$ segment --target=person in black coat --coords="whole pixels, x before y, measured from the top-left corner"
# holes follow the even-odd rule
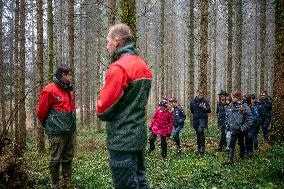
[[[205,140],[204,129],[207,129],[208,127],[208,113],[211,113],[211,108],[209,102],[204,98],[203,93],[201,90],[197,90],[195,99],[191,101],[190,106],[190,110],[193,116],[193,121],[192,125],[196,132],[197,138],[198,152],[202,155],[204,154],[205,150]]]
[[[177,153],[178,154],[182,153],[181,152],[180,135],[180,133],[184,125],[184,122],[186,118],[186,116],[183,109],[181,105],[177,103],[177,99],[175,98],[171,98],[169,101],[172,108],[173,115],[174,119],[174,128],[173,137],[176,143]]]
[[[268,142],[268,130],[271,120],[272,102],[272,100],[268,95],[266,91],[263,91],[260,96],[260,125],[262,129],[263,134],[264,142]]]
[[[219,102],[217,104],[216,112],[217,116],[217,120],[218,126],[221,132],[221,134],[219,144],[218,151],[222,151],[224,146],[225,148],[226,146],[226,129],[225,122],[227,106],[226,97],[228,96],[226,91],[220,90],[222,91],[218,94],[219,96]]]

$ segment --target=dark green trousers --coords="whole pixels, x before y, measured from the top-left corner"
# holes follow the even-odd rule
[[[148,184],[146,176],[146,169],[144,155],[144,151],[116,151],[110,150],[109,153],[109,157],[110,169],[111,167],[113,181],[116,189],[148,189]]]
[[[52,181],[52,183],[56,183],[59,182],[59,174],[60,164],[62,167],[62,173],[63,177],[66,182],[71,182],[72,166],[72,162],[74,155],[75,138],[75,134],[63,134],[59,135],[50,135],[48,136],[50,145],[50,157],[49,168]]]

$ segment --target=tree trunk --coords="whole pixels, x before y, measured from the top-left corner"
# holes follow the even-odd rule
[[[257,94],[258,94],[258,88],[259,84],[257,79],[258,77],[258,23],[259,25],[258,16],[258,4],[256,1],[255,6],[255,21],[256,19],[255,28],[255,50],[254,48],[255,53],[254,70],[255,68],[254,73],[254,93]]]
[[[47,16],[48,26],[48,81],[51,82],[53,81],[53,50],[54,52],[53,42],[54,38],[53,37],[53,7],[52,0],[48,0],[48,12]]]
[[[165,69],[164,52],[164,36],[165,38],[164,29],[164,22],[165,16],[164,12],[165,6],[165,0],[161,0],[160,17],[161,17],[160,24],[160,57],[160,65],[161,73],[160,71],[161,77],[161,94],[160,98],[166,97],[165,96]]]
[[[236,72],[235,79],[236,81],[234,90],[241,91],[242,89],[242,81],[241,83],[242,75],[242,37],[242,24],[243,20],[242,15],[242,0],[237,0],[236,5],[236,44],[236,59],[235,74]]]
[[[101,9],[100,4],[98,4],[97,9],[96,21],[97,25],[96,40],[97,43],[96,48],[96,81],[95,85],[96,91],[96,98],[94,98],[94,99],[98,98],[99,92],[100,94],[101,82],[100,84],[101,78],[100,79],[101,73],[101,51],[102,53],[101,46],[101,28],[102,24],[101,17]],[[96,117],[96,121],[97,131],[99,131],[99,133],[102,129],[102,122],[97,118]],[[94,101],[94,105],[95,107],[95,103]],[[95,108],[94,106],[94,110],[95,112]]]
[[[115,24],[116,8],[116,0],[108,0],[108,6],[110,10],[109,9],[108,20],[108,28],[113,25]]]
[[[265,82],[265,71],[267,66],[266,65],[266,29],[266,0],[262,0],[260,4],[260,15],[261,13],[260,20],[260,45],[261,49],[260,56],[261,56],[260,61],[260,90],[261,92],[265,90],[264,88]]]
[[[273,100],[272,115],[271,134],[270,138],[272,143],[284,141],[284,13],[283,15],[284,9],[284,1],[282,0],[276,0],[275,3],[275,26],[276,24],[275,33],[275,40],[276,44],[275,61],[274,73],[273,90]]]
[[[208,55],[207,51],[208,39],[208,0],[201,0],[201,12],[200,31],[200,61],[199,72],[200,76],[199,89],[201,89],[202,90],[204,95],[208,94],[207,93],[207,63]]]
[[[228,0],[228,26],[227,24],[228,30],[228,43],[227,60],[227,88],[228,94],[231,94],[232,92],[232,58],[232,49],[233,33],[232,31],[233,27],[232,18],[233,12],[232,1],[230,0]]]
[[[79,62],[79,98],[80,116],[80,125],[83,126],[84,124],[84,117],[83,95],[83,69],[84,56],[83,49],[83,31],[84,33],[83,24],[83,16],[80,16],[79,29],[80,30],[79,37],[79,57],[80,55]],[[80,15],[82,15],[84,14],[82,4],[83,3],[81,0],[80,5]]]
[[[25,22],[26,14],[25,16],[26,10],[26,4],[25,0],[20,0],[20,9],[19,16],[20,20],[19,27],[19,73],[19,96],[20,100],[19,109],[19,116],[20,136],[20,146],[23,148],[27,147],[26,146],[26,118],[25,99]]]
[[[73,81],[72,83],[74,87],[75,85],[75,75],[74,58],[74,26],[75,28],[74,21],[74,0],[68,0],[68,64],[69,64],[72,71]]]
[[[19,0],[16,0],[15,3],[15,31],[14,50],[14,92],[15,97],[14,101],[15,111],[14,117],[15,129],[15,140],[18,145],[20,142],[20,137],[19,118],[19,77],[18,79],[19,73],[19,46],[18,48],[19,42]]]
[[[3,8],[3,2],[4,1],[0,0],[0,29],[1,27],[0,34],[0,70],[1,68],[0,75],[0,98],[1,112],[0,133],[1,135],[2,131],[6,130],[5,112],[5,95],[4,91],[5,85],[3,73],[4,68],[3,50],[3,35],[2,30],[3,26],[2,26]]]
[[[217,57],[217,27],[218,21],[217,16],[218,12],[218,6],[217,1],[215,1],[214,10],[214,29],[213,33],[214,33],[213,39],[214,43],[213,50],[213,66],[212,71],[213,69],[212,76],[212,112],[215,112],[216,106],[216,75]]]
[[[43,89],[44,85],[44,80],[43,61],[43,14],[43,0],[37,0],[37,18],[36,16],[37,22],[37,37],[36,41],[37,45],[36,64],[37,68],[37,79],[36,77],[38,87],[37,88],[37,94],[40,94],[40,91]],[[37,147],[39,154],[44,153],[45,149],[44,130],[44,125],[41,123],[39,123],[37,129]]]
[[[191,100],[194,99],[194,39],[194,21],[195,17],[194,12],[194,0],[190,0],[189,11],[189,21],[188,28],[189,32],[188,47],[188,66],[187,70],[188,74],[187,83],[187,103],[185,103],[189,106]],[[189,108],[186,108],[187,112],[187,115],[191,115],[189,111]]]
[[[136,7],[135,0],[120,0],[120,9],[121,7],[120,16],[120,21],[123,23],[127,24],[131,29],[133,37],[133,41],[135,41],[135,43],[137,39],[136,22]]]

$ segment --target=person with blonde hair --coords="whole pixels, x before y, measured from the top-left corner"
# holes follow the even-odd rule
[[[107,138],[107,146],[109,153],[109,164],[111,169],[114,185],[116,189],[123,189],[127,188],[144,189],[148,188],[148,184],[146,176],[145,155],[145,149],[147,141],[146,118],[146,106],[148,99],[151,86],[152,74],[150,69],[138,54],[134,43],[132,43],[132,36],[130,28],[125,24],[116,24],[110,28],[107,38],[107,49],[111,58],[111,63],[106,74],[105,83],[100,92],[96,108],[97,117],[106,122]]]

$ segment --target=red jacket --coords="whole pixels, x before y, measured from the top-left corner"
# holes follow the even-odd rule
[[[153,133],[157,135],[165,137],[172,133],[173,127],[173,113],[166,109],[163,111],[159,108],[158,108],[155,113],[152,119],[151,124],[151,128]]]
[[[75,125],[76,115],[76,111],[74,93],[71,88],[66,88],[66,85],[62,84],[59,80],[55,79],[53,83],[48,84],[41,92],[39,99],[37,110],[37,115],[41,122],[45,123],[45,130],[47,134],[60,134],[64,132],[74,132],[76,127]],[[70,100],[69,98],[68,91],[70,95]]]

